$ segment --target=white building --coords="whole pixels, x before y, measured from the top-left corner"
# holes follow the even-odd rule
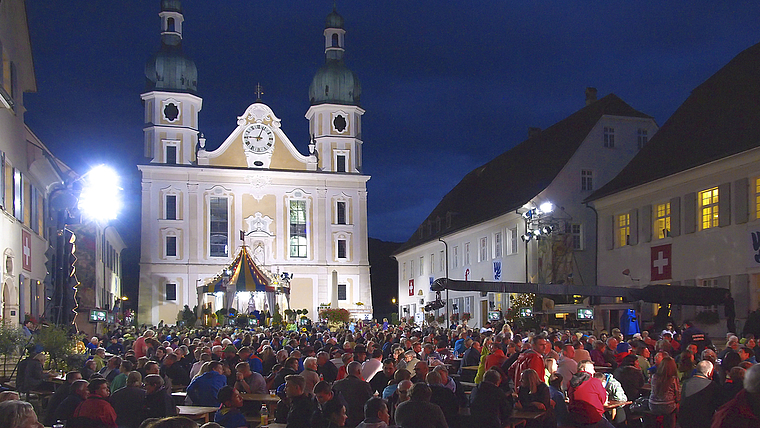
[[[734,298],[739,328],[749,312],[760,307],[760,149],[760,108],[756,102],[760,97],[760,86],[756,77],[760,64],[760,44],[744,51],[693,91],[689,97],[642,150],[621,173],[589,198],[598,211],[600,220],[599,282],[604,285],[625,286],[656,284],[729,288]],[[682,306],[674,299],[673,316],[677,321],[696,317],[699,312],[717,310],[723,315],[722,306],[708,307]],[[656,310],[655,305],[644,305],[642,319],[650,321]],[[713,328],[725,332],[725,324],[721,323]]]
[[[647,138],[656,132],[657,126],[652,118],[635,110],[613,94],[596,101],[596,89],[588,88],[585,107],[543,131],[532,129],[528,139],[465,176],[459,184],[447,194],[414,234],[395,254],[399,268],[399,312],[401,317],[409,317],[422,310],[426,302],[436,299],[429,286],[436,279],[447,275],[452,279],[553,283],[595,284],[596,215],[581,201],[619,172],[638,151]],[[449,292],[449,313],[470,313],[476,325],[484,324],[489,309],[506,311],[509,306],[507,294],[470,292]],[[535,216],[529,223],[522,214],[551,202],[553,212]],[[549,236],[523,238],[529,229],[540,230],[548,226],[554,230]]]
[[[179,1],[163,1],[160,15],[162,48],[145,67],[150,89],[141,95],[145,106],[145,153],[150,163],[139,166],[142,176],[142,212],[139,323],[174,323],[179,310],[199,304],[196,289],[211,280],[230,262],[241,244],[241,230],[256,264],[273,275],[286,272],[292,275],[290,306],[294,309],[309,309],[309,317],[314,319],[321,303],[348,309],[357,317],[370,317],[372,309],[367,242],[367,176],[362,173],[362,136],[359,80],[343,63],[345,29],[342,18],[334,11],[328,15],[324,32],[326,64],[315,75],[310,90],[311,105],[306,113],[313,141],[298,143],[310,152],[304,156],[282,131],[280,120],[269,106],[256,99],[238,118],[230,118],[230,134],[218,148],[207,152],[205,140],[199,137],[198,117],[203,101],[197,94],[197,74],[195,64],[181,53],[183,17]],[[263,309],[264,297],[240,293],[233,304],[236,309],[246,310],[252,297],[258,310]],[[212,303],[214,311],[225,306],[221,296],[205,295],[203,303]]]

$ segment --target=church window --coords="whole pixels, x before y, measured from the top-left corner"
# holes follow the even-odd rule
[[[603,128],[604,140],[604,147],[609,148],[614,148],[615,146],[615,129],[612,127],[605,127]]]
[[[332,34],[332,47],[339,47],[339,38],[338,34]]]
[[[225,197],[210,197],[210,257],[228,257],[228,241],[229,237],[228,226],[228,199]]]
[[[637,132],[637,146],[640,151],[644,146],[645,146],[648,141],[648,131],[647,129],[643,129],[639,128]]]
[[[338,259],[346,259],[347,257],[347,241],[344,239],[339,239],[337,242],[337,255]]]
[[[712,188],[699,192],[699,198],[701,218],[701,225],[702,229],[707,229],[719,226],[719,198],[718,187]]]
[[[662,239],[670,236],[671,224],[671,211],[670,202],[665,202],[667,203],[657,204],[655,208],[655,222],[654,229],[657,234],[657,239]]]
[[[165,300],[168,301],[176,301],[177,299],[177,287],[176,283],[169,283],[165,284]]]
[[[501,230],[500,232],[496,232],[494,235],[494,258],[498,258],[502,256],[502,245],[503,247],[502,239],[502,235]]]
[[[464,244],[464,252],[463,256],[464,258],[463,265],[466,266],[470,265],[470,244],[469,242]]]
[[[630,216],[629,212],[624,214],[620,214],[616,216],[616,247],[621,247],[629,245],[630,241]]]
[[[166,239],[166,256],[169,257],[176,257],[177,255],[177,237],[173,236],[167,236]],[[109,259],[110,261],[110,256]]]
[[[306,200],[290,200],[289,229],[290,234],[289,241],[289,251],[290,257],[299,258],[307,258],[306,213]]]
[[[346,207],[346,202],[344,201],[338,201],[337,204],[337,224],[339,224],[343,225],[347,224]]]
[[[345,284],[338,284],[338,300],[341,301],[346,301],[347,299],[347,285]]]
[[[346,172],[346,156],[340,154],[336,156],[336,171],[339,172]]]
[[[180,112],[178,106],[174,102],[170,102],[165,105],[163,112],[165,119],[170,122],[174,122],[178,119]]]
[[[165,199],[165,206],[166,214],[165,218],[168,220],[177,220],[177,199],[176,195],[167,195]]]
[[[581,170],[581,191],[589,191],[593,190],[593,171],[589,170]]]
[[[345,117],[341,114],[337,114],[334,119],[333,122],[333,126],[335,130],[339,133],[343,133],[346,130],[347,126],[347,122]]]
[[[170,32],[175,32],[175,22],[174,18],[168,18],[167,21],[167,31]]]
[[[166,147],[166,164],[176,164],[177,162],[177,147],[173,145],[170,145]]]

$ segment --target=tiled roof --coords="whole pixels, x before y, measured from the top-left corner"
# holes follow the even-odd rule
[[[590,104],[559,122],[531,137],[485,164],[468,173],[441,201],[422,224],[422,235],[417,231],[395,253],[402,252],[419,244],[437,239],[442,236],[518,209],[548,186],[573,155],[603,115],[651,118],[634,109],[614,94],[610,94]],[[447,212],[451,218],[451,225],[447,227]],[[428,234],[428,221],[432,225]],[[440,218],[440,230],[436,227]]]
[[[697,87],[647,144],[615,178],[588,197],[589,201],[640,185],[757,147],[760,143],[760,44],[756,44],[742,52],[706,81]]]

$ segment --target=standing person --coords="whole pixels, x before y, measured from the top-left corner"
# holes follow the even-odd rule
[[[506,394],[503,390],[499,388],[502,378],[500,373],[496,369],[486,371],[483,376],[483,381],[472,390],[470,397],[470,410],[472,417],[472,426],[476,426],[480,428],[502,428],[511,415],[513,410],[513,403],[511,397]]]
[[[89,395],[86,400],[77,407],[72,416],[74,419],[78,419],[79,423],[70,424],[73,426],[81,426],[88,423],[103,426],[107,428],[117,428],[116,419],[117,416],[114,409],[108,400],[110,393],[108,387],[108,382],[102,378],[97,378],[92,380],[87,387]]]
[[[361,379],[361,363],[354,361],[347,365],[347,377],[334,383],[333,389],[341,393],[347,403],[348,419],[345,426],[352,427],[356,426],[363,420],[363,410],[364,404],[373,394],[371,387],[368,382]]]
[[[127,374],[126,386],[117,390],[111,395],[109,400],[115,411],[117,416],[116,423],[121,428],[138,428],[144,419],[146,391],[141,388],[142,384],[142,377],[139,372],[133,371]]]
[[[652,390],[649,399],[650,410],[653,414],[660,415],[664,415],[664,428],[674,428],[676,421],[676,413],[680,399],[680,386],[678,380],[677,367],[672,357],[666,356],[660,363],[656,373],[651,377]]]

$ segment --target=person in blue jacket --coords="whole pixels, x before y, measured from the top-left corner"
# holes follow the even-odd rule
[[[209,372],[195,378],[189,385],[187,389],[187,393],[194,406],[202,406],[217,407],[221,404],[218,400],[217,395],[221,388],[227,385],[227,379],[224,373],[224,366],[219,361],[213,361],[209,363]]]

